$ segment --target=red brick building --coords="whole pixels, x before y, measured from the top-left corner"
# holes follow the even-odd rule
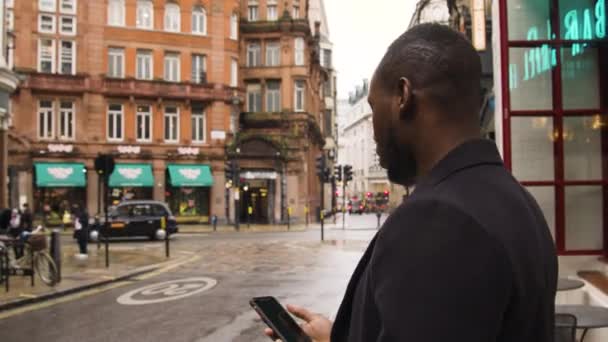
[[[316,148],[323,140],[317,123],[322,105],[318,88],[321,71],[314,58],[314,38],[306,20],[282,19],[272,23],[248,23],[248,1],[226,0],[104,0],[100,1],[56,0],[15,1],[12,10],[11,63],[23,79],[11,102],[12,128],[9,138],[9,155],[10,199],[13,206],[25,202],[32,203],[37,214],[49,209],[52,219],[59,219],[64,208],[75,202],[87,207],[91,213],[99,212],[101,205],[99,179],[93,168],[94,158],[100,153],[114,153],[118,166],[109,180],[113,202],[128,199],[154,199],[168,202],[175,214],[185,220],[206,222],[213,214],[224,220],[233,205],[225,185],[224,164],[227,153],[242,151],[244,157],[251,157],[259,137],[285,153],[280,157],[288,175],[276,192],[286,194],[290,201],[303,193],[307,199],[316,197],[309,164]],[[270,121],[241,112],[247,103],[245,92],[251,79],[268,77],[267,70],[258,70],[259,74],[245,64],[247,38],[259,30],[257,25],[274,27],[286,64],[297,35],[305,44],[297,49],[305,64],[275,68],[280,74],[271,73],[275,79],[298,73],[298,83],[284,83],[280,114],[272,112]],[[243,162],[244,171],[254,171],[258,165],[268,171],[268,164],[261,165],[257,157]],[[305,18],[306,0],[291,0],[289,6],[301,6],[301,15]],[[300,139],[285,143],[276,136],[292,135]],[[295,86],[307,88],[296,100]],[[298,201],[295,210],[302,212],[305,201]],[[276,117],[288,115],[287,126]],[[258,38],[265,40],[269,34],[267,28]],[[260,11],[266,11],[265,1],[259,1]],[[297,111],[293,109],[296,101],[303,101]],[[274,217],[265,217],[268,222],[280,217],[280,212]],[[280,122],[281,127],[267,128]]]

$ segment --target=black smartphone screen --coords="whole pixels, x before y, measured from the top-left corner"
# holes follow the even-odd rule
[[[283,342],[310,342],[311,340],[302,330],[300,327],[291,316],[274,297],[257,297],[252,299],[250,303],[265,322]]]

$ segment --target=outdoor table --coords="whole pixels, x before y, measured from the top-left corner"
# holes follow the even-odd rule
[[[583,329],[583,333],[581,338],[581,342],[583,341],[586,334],[589,329],[600,328],[608,328],[608,308],[595,306],[583,305],[556,305],[555,312],[561,314],[569,314],[574,315],[577,319],[577,329]]]
[[[558,281],[557,287],[557,291],[566,291],[578,289],[584,287],[585,283],[583,281],[574,279],[564,278],[559,278]]]

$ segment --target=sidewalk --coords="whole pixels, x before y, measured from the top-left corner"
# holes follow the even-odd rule
[[[160,267],[162,263],[167,261],[162,244],[147,244],[140,246],[123,246],[116,244],[110,245],[110,268],[105,268],[105,251],[103,246],[98,250],[96,244],[89,244],[89,260],[81,261],[74,258],[77,251],[75,244],[67,244],[62,247],[62,275],[61,282],[53,287],[47,287],[36,275],[35,279],[35,286],[31,286],[30,277],[16,276],[10,277],[10,288],[7,293],[3,283],[0,287],[0,311],[19,306],[68,294],[109,283],[152,271]],[[173,262],[177,261],[181,256],[172,256],[169,260]]]
[[[249,233],[258,232],[276,232],[299,231],[305,231],[307,228],[305,224],[291,224],[288,230],[287,224],[252,224],[248,227],[247,222],[240,222],[239,232]],[[179,225],[179,233],[186,233],[190,234],[195,233],[210,233],[214,232],[213,226],[205,224],[199,225],[181,224],[183,225]],[[217,225],[216,232],[222,233],[223,232],[236,232],[235,226],[233,225]],[[312,223],[309,227],[315,227]]]

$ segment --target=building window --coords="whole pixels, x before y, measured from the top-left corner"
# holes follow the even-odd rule
[[[110,48],[108,54],[108,77],[119,78],[124,78],[124,49],[120,48]]]
[[[52,139],[53,137],[54,126],[53,117],[53,102],[49,100],[43,100],[39,101],[38,110],[38,135],[39,139]]]
[[[230,24],[230,38],[234,40],[237,40],[238,38],[238,15],[234,13],[231,15]]]
[[[234,58],[232,58],[231,63],[231,73],[230,86],[233,87],[237,87],[238,85],[238,63],[236,59]]]
[[[153,57],[151,51],[138,50],[136,58],[136,78],[142,80],[153,80]]]
[[[108,141],[123,141],[123,131],[124,123],[123,106],[120,104],[110,104],[108,108],[108,119],[107,123],[108,131]]]
[[[7,8],[6,11],[6,27],[8,31],[13,31],[14,29],[14,13],[12,9]]]
[[[327,97],[333,97],[332,87],[332,83],[330,79],[324,81],[323,90],[324,96]]]
[[[164,60],[164,77],[166,81],[173,82],[180,82],[180,58],[179,54],[175,53],[166,53]]]
[[[153,17],[154,19],[154,10],[152,1],[148,0],[139,0],[137,2],[136,23],[136,27],[142,29],[153,29],[154,22]]]
[[[266,83],[266,112],[280,112],[281,108],[280,91],[280,82],[276,81],[270,81]]]
[[[277,2],[276,0],[268,0],[267,5],[267,20],[270,21],[275,21],[278,19],[278,15]]]
[[[304,65],[304,38],[300,37],[299,37],[295,39],[295,55],[294,53],[295,59],[295,65],[299,66]]]
[[[179,138],[179,109],[174,106],[166,106],[164,114],[164,137],[166,142],[178,142]]]
[[[72,14],[76,14],[77,10],[77,7],[76,0],[60,0],[60,11],[61,13]]]
[[[202,55],[194,54],[192,57],[192,72],[191,79],[192,83],[199,84],[206,83],[206,56]]]
[[[75,41],[60,41],[60,64],[59,74],[76,74],[76,56]]]
[[[305,101],[305,81],[296,81],[295,84],[295,94],[294,98],[295,106],[295,111],[298,112],[302,112],[304,111]]]
[[[15,47],[14,37],[9,36],[7,39],[8,50],[7,59],[8,68],[11,70],[14,68],[14,45]]]
[[[256,0],[249,0],[248,7],[248,20],[251,21],[257,21],[258,19],[258,1]]]
[[[246,89],[247,99],[247,112],[262,112],[261,103],[262,101],[261,88],[260,84],[248,84]]]
[[[46,14],[39,14],[38,29],[39,32],[46,33],[55,33],[56,31],[55,27],[56,23],[56,18],[54,15]]]
[[[300,17],[300,9],[299,5],[294,5],[293,8],[293,13],[292,15],[294,19],[299,19]]]
[[[206,21],[206,13],[205,9],[199,6],[194,8],[192,14],[192,33],[196,34],[205,35],[207,34]]]
[[[206,121],[204,109],[202,105],[198,104],[194,104],[192,107],[192,117],[191,121],[192,135],[192,143],[204,143],[206,140]]]
[[[5,7],[8,8],[13,8],[14,6],[14,0],[5,0]]]
[[[247,46],[247,66],[250,67],[256,67],[260,65],[261,50],[260,45],[259,43],[249,43]]]
[[[64,35],[76,35],[76,17],[68,16],[60,16],[60,33]]]
[[[266,45],[266,66],[279,66],[280,64],[280,44],[277,40],[272,42],[268,42]]]
[[[45,73],[55,73],[55,41],[51,39],[40,39],[38,45],[38,72]]]
[[[151,106],[147,105],[138,105],[136,113],[136,137],[137,141],[142,142],[148,142],[152,141],[152,121]]]
[[[75,137],[75,118],[74,103],[67,101],[60,101],[59,110],[59,139],[66,140],[73,140]]]
[[[125,5],[124,0],[109,0],[108,7],[108,25],[115,26],[125,26]]]
[[[328,49],[321,49],[321,56],[320,60],[321,64],[324,68],[331,68],[332,66],[332,51]]]
[[[166,4],[165,8],[164,23],[164,27],[165,31],[174,32],[180,32],[180,7],[176,4],[170,3]]]
[[[55,12],[56,10],[56,0],[39,0],[38,4],[39,7],[39,11]]]

